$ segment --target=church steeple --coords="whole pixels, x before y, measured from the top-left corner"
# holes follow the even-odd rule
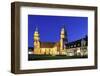
[[[65,29],[64,34],[65,35],[64,42],[67,43],[68,41],[68,37],[66,27],[64,24],[64,31]]]
[[[63,27],[61,30],[61,37],[62,39],[65,38],[65,31]]]
[[[34,41],[37,40],[41,39],[39,37],[39,35],[38,28],[36,27],[34,34]]]
[[[33,36],[34,40],[34,46],[33,44],[34,48],[34,54],[40,54],[40,39],[39,34],[37,26],[34,33],[34,38]]]
[[[65,29],[65,25],[61,28],[60,41],[60,51],[64,51],[65,47],[65,45],[67,42],[67,33]]]
[[[65,33],[65,29],[63,28],[61,28],[60,41],[60,54],[61,54],[63,50],[64,52],[64,43]]]
[[[66,27],[64,24],[61,30],[61,35],[63,36],[64,42],[66,42],[67,44],[68,40],[68,39]]]

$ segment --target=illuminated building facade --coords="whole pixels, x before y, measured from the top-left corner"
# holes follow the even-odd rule
[[[40,37],[37,27],[34,33],[34,37],[32,38],[34,38],[34,42],[33,47],[34,45],[33,54],[40,54],[53,55],[61,55],[65,54],[65,47],[63,46],[65,46],[64,42],[65,36],[65,29],[63,28],[61,29],[60,38],[59,42],[53,43],[55,42],[42,42],[40,41]]]
[[[60,35],[60,40],[57,42],[41,42],[40,39],[40,35],[38,29],[37,27],[36,29],[33,36],[34,41],[33,48],[34,46],[33,51],[34,52],[30,54],[43,55],[53,55],[51,56],[59,55],[74,56],[87,56],[88,54],[88,49],[87,51],[88,47],[87,49],[88,44],[88,40],[87,36],[81,39],[71,42],[68,43],[67,36],[66,32],[64,28],[61,28]]]

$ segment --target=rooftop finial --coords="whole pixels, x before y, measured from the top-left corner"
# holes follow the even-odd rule
[[[66,26],[64,23],[63,26],[64,30]]]
[[[35,31],[38,31],[38,28],[37,25]]]
[[[65,24],[62,25],[62,30],[65,30]]]

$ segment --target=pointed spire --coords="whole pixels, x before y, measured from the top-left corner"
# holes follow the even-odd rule
[[[66,26],[64,25],[66,24],[63,24],[61,30],[65,31]]]
[[[38,31],[38,28],[36,26],[36,31]]]
[[[68,37],[66,28],[66,24],[63,24],[64,31],[65,33],[65,38],[64,40],[67,44],[68,40]]]
[[[38,27],[36,25],[35,30],[36,31],[38,32]]]

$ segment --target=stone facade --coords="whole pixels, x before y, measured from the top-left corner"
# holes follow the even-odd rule
[[[87,56],[88,55],[88,51],[87,46],[88,46],[87,43],[88,45],[88,40],[86,39],[88,39],[86,35],[86,37],[69,43],[68,44],[67,40],[65,41],[66,38],[64,38],[68,36],[65,35],[65,31],[66,32],[64,28],[61,29],[60,34],[60,40],[57,42],[41,42],[40,39],[40,35],[38,30],[37,27],[34,33],[34,38],[33,36],[34,41],[33,48],[34,46],[33,53],[33,54],[40,55],[53,55],[51,56],[59,55],[74,56]]]
[[[54,43],[52,42],[41,42],[40,39],[39,33],[37,27],[34,33],[34,37],[32,38],[34,38],[34,42],[33,47],[34,45],[33,54],[38,54],[42,55],[40,54],[53,55],[60,55],[64,54],[64,48],[65,50],[64,45],[65,31],[63,27],[61,30],[60,38],[59,42]]]

